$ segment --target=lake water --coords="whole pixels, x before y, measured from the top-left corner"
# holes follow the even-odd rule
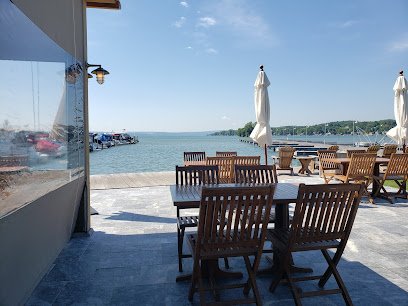
[[[237,151],[239,155],[257,155],[261,156],[261,162],[264,163],[264,152],[262,148],[239,141],[239,137],[229,136],[207,136],[203,133],[137,133],[139,143],[132,145],[124,145],[98,151],[95,151],[90,154],[90,174],[97,174],[121,173],[142,172],[150,172],[171,171],[175,169],[175,165],[183,165],[183,152],[188,151],[205,151],[208,156],[215,156],[215,151]],[[353,136],[349,135],[327,135],[326,137],[314,135],[307,137],[307,140],[312,142],[348,144],[353,143]],[[274,140],[289,140],[302,141],[306,140],[306,136],[274,136]],[[354,142],[365,141],[369,140],[355,135]],[[380,141],[382,134],[377,137],[371,135],[371,141]],[[268,157],[274,156],[277,154],[272,150],[268,150]],[[268,158],[270,164],[272,159]]]

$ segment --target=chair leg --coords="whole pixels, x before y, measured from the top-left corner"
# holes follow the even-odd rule
[[[224,264],[226,269],[229,269],[230,268],[229,264],[228,259],[227,257],[224,257]]]
[[[380,180],[377,180],[377,182],[379,185],[380,186],[377,191],[374,195],[374,197],[380,197],[385,199],[391,203],[389,204],[394,204],[392,199],[390,195],[387,191],[384,186],[384,182]],[[383,192],[383,194],[381,194],[381,189]]]
[[[201,276],[201,267],[198,260],[194,260],[193,266],[193,270],[191,278],[191,282],[189,291],[189,295],[188,297],[189,301],[192,301],[193,299],[194,294],[197,290],[197,281]]]
[[[329,266],[323,275],[320,279],[318,283],[319,288],[320,287],[324,287],[330,277],[331,277],[332,273],[332,272]],[[339,247],[331,260],[336,267],[338,263],[339,262],[345,247],[345,245],[340,247]],[[323,250],[321,250],[323,254],[323,256],[325,256],[323,252]]]
[[[294,299],[295,303],[296,306],[300,306],[302,305],[301,300],[301,298],[299,294],[298,288],[295,286],[291,276],[290,275],[289,269],[286,269],[285,273],[284,273],[286,276],[286,278],[288,281],[289,286]]]
[[[406,181],[404,179],[400,184],[398,180],[394,180],[397,184],[399,187],[399,189],[396,196],[394,197],[398,197],[406,199],[407,197],[406,185]]]
[[[258,270],[259,264],[260,264],[260,260],[262,255],[262,252],[259,252],[256,256],[255,254],[254,262],[252,266],[252,270],[254,274],[254,278],[255,277]],[[251,288],[252,288],[250,279],[249,277],[244,287],[244,294],[247,295],[248,295]]]
[[[181,252],[182,254],[181,249],[181,241],[180,243],[181,232],[178,226],[177,227],[177,234],[178,250],[178,258],[179,272],[182,272],[182,261]]]
[[[256,305],[262,305],[262,301],[257,285],[255,277],[254,269],[256,265],[257,258],[255,258],[254,265],[255,266],[251,267],[250,261],[248,256],[244,256],[244,258],[248,274],[248,280],[247,284],[249,283],[254,293],[255,298],[256,302]],[[244,294],[248,294],[249,292],[249,288],[247,292],[247,286],[245,286],[244,289]]]
[[[183,271],[182,266],[182,257],[183,245],[185,230],[185,228],[180,229],[178,226],[177,230],[178,234],[178,258],[179,268],[179,272],[181,272]]]
[[[205,293],[203,281],[201,267],[201,265],[198,270],[198,277],[200,301],[200,305],[204,306],[206,305],[205,298]]]
[[[322,250],[322,252],[331,270],[340,289],[342,293],[342,295],[346,303],[346,305],[350,306],[353,305],[351,298],[341,277],[336,267],[337,263],[335,265],[331,258],[327,251],[328,250]]]

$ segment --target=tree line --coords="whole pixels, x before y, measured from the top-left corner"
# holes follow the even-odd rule
[[[392,119],[385,119],[387,120],[369,121],[355,121],[351,120],[345,121],[339,121],[306,126],[297,126],[291,125],[271,128],[273,135],[321,135],[328,134],[341,135],[366,133],[371,134],[384,134],[389,130],[396,125],[396,121]],[[245,126],[236,130],[232,129],[216,132],[209,135],[213,136],[232,136],[249,137],[257,122],[247,122]]]

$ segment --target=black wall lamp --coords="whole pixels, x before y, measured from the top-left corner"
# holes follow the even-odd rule
[[[99,84],[103,84],[104,82],[104,76],[108,74],[109,74],[109,72],[101,67],[101,65],[99,65],[87,64],[87,68],[92,67],[99,67],[97,68],[91,72],[91,73],[96,75],[96,79]],[[88,73],[88,78],[92,78],[93,77],[92,75]]]

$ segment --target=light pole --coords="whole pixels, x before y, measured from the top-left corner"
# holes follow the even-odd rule
[[[295,141],[295,133],[296,127],[293,127],[293,141]]]
[[[324,130],[324,145],[326,142],[325,143],[326,136],[326,129],[328,125],[326,122]]]
[[[308,126],[306,126],[306,143],[308,141],[307,136],[307,132]]]
[[[353,120],[353,146],[355,146],[355,123],[357,123],[357,121]]]

